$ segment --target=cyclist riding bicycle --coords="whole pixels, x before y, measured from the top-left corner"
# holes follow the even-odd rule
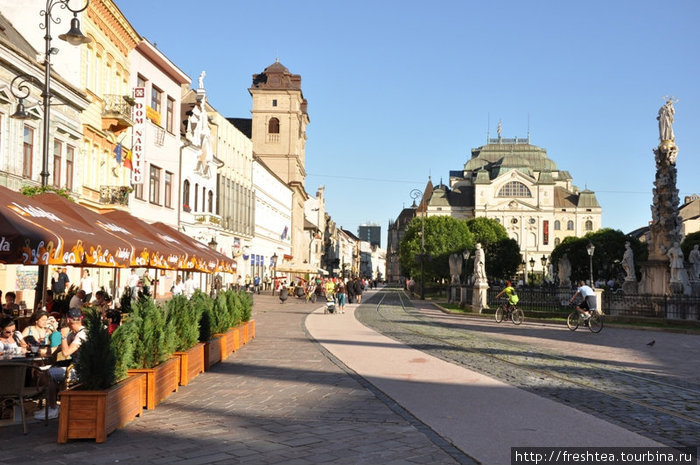
[[[519,297],[517,295],[515,290],[512,286],[511,282],[507,280],[505,283],[506,287],[498,294],[497,294],[496,298],[499,298],[503,294],[507,295],[508,300],[509,310],[512,310],[519,301]]]
[[[592,288],[585,284],[582,280],[578,282],[579,287],[570,300],[571,304],[580,293],[583,299],[577,306],[576,308],[579,313],[583,314],[584,319],[588,319],[591,315],[590,311],[596,311],[597,303],[595,293]]]

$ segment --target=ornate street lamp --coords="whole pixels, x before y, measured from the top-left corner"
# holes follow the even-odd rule
[[[276,277],[276,269],[278,257],[276,253],[273,253],[272,257],[271,258],[271,263],[273,270],[273,281],[272,294],[274,297],[275,293],[275,290],[277,282]]]
[[[526,267],[527,265],[524,259],[522,259],[520,264],[521,266],[523,277],[523,285],[525,285],[527,284],[526,275]]]
[[[590,241],[586,247],[587,252],[589,256],[589,260],[590,280],[590,286],[593,287],[593,275],[592,260],[594,253],[595,247],[592,243]]]
[[[61,23],[61,18],[56,18],[52,16],[51,12],[55,6],[59,5],[63,9],[67,9],[75,15],[71,21],[71,28],[67,33],[59,35],[59,38],[73,45],[78,45],[90,42],[90,38],[84,36],[80,30],[80,24],[77,14],[87,9],[90,0],[85,0],[85,5],[78,9],[72,9],[69,5],[69,0],[47,0],[45,9],[40,12],[44,22],[39,24],[40,28],[45,30],[44,79],[42,90],[42,104],[44,116],[43,125],[43,134],[42,157],[41,186],[45,188],[48,184],[49,141],[51,86],[51,55],[59,51],[51,46],[51,40],[50,27],[52,22],[57,24]],[[29,95],[28,82],[40,83],[36,78],[27,74],[20,74],[11,81],[11,91],[14,96],[19,99],[16,110],[11,117],[21,120],[25,120],[31,117],[26,111],[24,101]],[[35,302],[40,295],[42,303],[46,301],[48,265],[39,266],[38,287]],[[18,93],[13,89],[16,83]]]
[[[532,256],[529,261],[529,263],[531,267],[531,273],[533,282],[534,284],[534,272],[535,260]]]
[[[540,260],[541,260],[543,277],[543,284],[545,281],[546,276],[547,278],[547,267],[548,257],[544,255],[543,255]]]
[[[421,216],[421,252],[420,256],[421,272],[421,300],[425,300],[425,277],[424,273],[425,253],[425,231],[424,227],[425,223],[425,211]],[[410,193],[411,198],[414,200],[414,205],[416,199],[422,198],[423,194],[420,190],[416,189],[412,189]]]

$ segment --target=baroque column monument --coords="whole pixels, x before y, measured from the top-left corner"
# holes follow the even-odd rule
[[[674,243],[680,243],[682,221],[678,213],[679,199],[677,185],[677,177],[676,160],[678,153],[672,126],[675,112],[673,99],[668,98],[666,102],[660,109],[658,113],[660,145],[652,151],[655,153],[656,173],[653,192],[653,202],[651,206],[652,220],[650,227],[648,246],[649,250],[649,257],[647,262],[641,264],[642,276],[640,287],[641,293],[660,295],[684,293],[683,270],[679,273],[671,273],[671,263],[669,257],[669,251],[674,248]]]

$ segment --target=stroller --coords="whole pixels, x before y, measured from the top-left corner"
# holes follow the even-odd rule
[[[324,309],[324,313],[328,314],[328,313],[332,314],[336,313],[335,300],[335,299],[334,295],[330,294],[325,296],[326,300],[326,305]]]

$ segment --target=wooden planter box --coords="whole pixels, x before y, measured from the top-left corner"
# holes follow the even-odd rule
[[[248,323],[249,329],[249,337],[250,339],[254,339],[256,335],[255,332],[256,329],[255,324],[255,320],[251,319]]]
[[[231,328],[225,333],[226,345],[226,356],[238,349],[236,348],[236,340],[237,336],[235,333],[235,328]]]
[[[145,381],[142,386],[143,404],[145,408],[150,410],[155,408],[157,404],[166,398],[173,392],[177,391],[179,387],[180,373],[180,361],[179,357],[173,357],[168,360],[151,369],[134,369],[126,371],[129,374],[136,374],[141,373],[145,375]]]
[[[99,391],[66,390],[59,393],[61,402],[60,407],[58,433],[58,443],[65,443],[70,439],[94,439],[98,443],[106,442],[106,436],[142,414],[142,393],[141,386],[144,381],[145,376],[141,374],[132,375],[116,384],[107,390]]]
[[[218,335],[214,335],[211,340],[205,343],[204,354],[204,360],[205,370],[210,370],[212,366],[221,361],[221,346],[222,338]]]
[[[180,375],[179,384],[182,386],[186,386],[191,379],[204,372],[205,364],[205,357],[204,355],[205,343],[199,343],[188,350],[181,352],[175,352],[174,356],[180,357]]]
[[[230,332],[232,334],[233,344],[233,351],[239,350],[242,345],[241,340],[241,334],[240,325],[231,329]]]
[[[240,328],[241,326],[242,332],[242,340],[243,344],[247,344],[248,343],[250,339],[249,322],[242,322]]]

